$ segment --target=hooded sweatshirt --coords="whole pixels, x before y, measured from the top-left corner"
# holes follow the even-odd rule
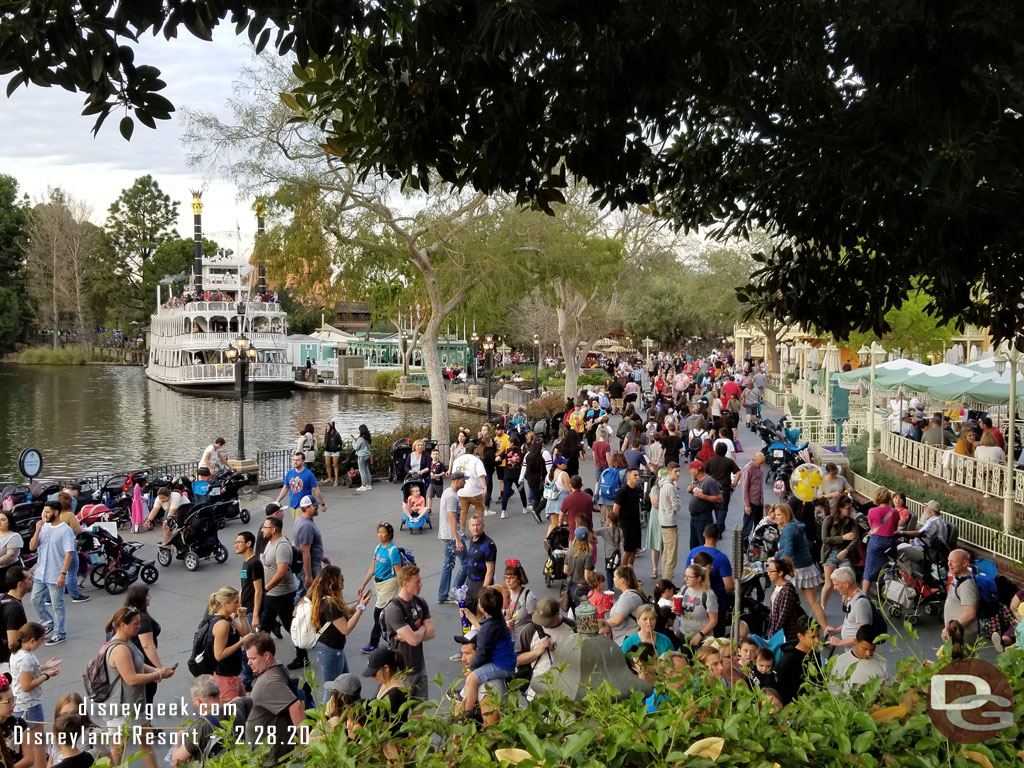
[[[659,500],[658,509],[660,527],[678,527],[677,518],[680,507],[678,496],[677,487],[666,472],[659,480]]]

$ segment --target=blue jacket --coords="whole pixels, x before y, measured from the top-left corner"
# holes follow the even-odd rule
[[[477,638],[477,652],[473,661],[470,665],[470,669],[476,669],[489,663],[506,670],[514,670],[516,666],[516,656],[512,639],[506,623],[502,620],[491,617],[487,617],[481,620]]]
[[[795,568],[804,568],[814,565],[805,531],[805,525],[801,522],[793,520],[782,529],[779,544],[779,548],[775,555],[776,558],[789,557],[792,561]]]

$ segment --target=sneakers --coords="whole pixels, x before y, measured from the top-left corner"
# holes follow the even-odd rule
[[[502,511],[500,514],[500,519],[508,519],[509,515],[508,515],[507,511]]]
[[[298,657],[286,665],[287,669],[295,671],[300,670],[304,668],[306,664],[306,659]]]
[[[270,631],[276,638],[281,639],[283,638],[282,632],[282,628],[280,624],[276,624]]]
[[[45,646],[53,646],[64,643],[66,640],[66,635],[60,634],[55,634],[45,641]]]
[[[435,604],[442,605],[446,604],[450,601],[448,597],[444,597],[442,598],[438,598]]]
[[[91,597],[88,595],[81,594],[76,597],[72,597],[71,603],[82,603],[90,601]]]
[[[532,513],[533,509],[532,505],[523,508],[522,513],[523,514]]]
[[[533,508],[531,510],[536,521],[539,524],[543,522],[542,515],[541,511],[539,509]]]
[[[489,509],[485,509],[484,516],[494,516],[498,513]]]
[[[361,648],[361,652],[365,654],[369,654],[377,647],[371,643],[367,643],[366,645]]]
[[[364,485],[356,489],[357,492],[362,492],[366,491],[370,489],[369,487]]]
[[[42,625],[44,629],[45,634],[49,634],[53,630],[54,626],[54,622],[44,622]]]
[[[1002,642],[1002,637],[999,632],[994,631],[991,635],[991,641],[997,653],[1002,653],[1004,650],[1004,646]]]

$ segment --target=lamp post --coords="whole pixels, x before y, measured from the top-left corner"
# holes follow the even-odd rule
[[[487,420],[489,424],[492,417],[491,386],[493,368],[494,338],[492,334],[486,334],[483,343],[482,347],[484,354],[484,374],[487,381]]]
[[[403,331],[400,338],[400,349],[402,358],[403,372],[403,377],[408,377],[408,358],[407,354],[408,334]]]
[[[876,363],[883,361],[886,353],[883,347],[876,342],[872,342],[871,347],[863,346],[857,351],[862,364],[870,363],[869,416],[869,441],[867,455],[867,467],[869,473],[874,470],[876,456],[875,437],[875,385]]]
[[[644,338],[642,342],[645,348],[645,364],[649,364],[650,360],[650,349],[654,342],[649,336]]]
[[[478,377],[477,344],[479,340],[478,334],[474,331],[471,336],[472,346],[472,366],[474,383],[477,383]]]
[[[1009,534],[1013,523],[1014,515],[1015,445],[1016,398],[1016,379],[1020,358],[1016,350],[1011,347],[1006,355],[1000,355],[994,358],[995,367],[1000,376],[1004,373],[1009,362],[1009,393],[1007,433],[1005,437],[1006,449],[1006,464],[1007,478],[1004,485],[1003,512],[1003,532]]]
[[[539,334],[535,333],[533,334],[534,354],[534,365],[535,369],[534,382],[534,399],[539,398],[539,367],[540,345],[540,339]]]
[[[235,389],[239,396],[238,440],[238,460],[245,460],[244,433],[244,401],[249,389],[248,371],[250,364],[257,360],[257,351],[245,334],[240,334],[225,350],[223,355],[235,365]]]

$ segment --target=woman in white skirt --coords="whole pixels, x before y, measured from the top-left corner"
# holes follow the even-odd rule
[[[643,545],[650,550],[652,566],[651,578],[656,580],[658,576],[661,551],[663,546],[662,535],[658,511],[660,490],[660,479],[663,473],[667,475],[667,470],[663,469],[658,472],[655,482],[652,485],[649,495],[651,506],[650,514],[648,515],[646,535]]]
[[[819,592],[823,582],[822,574],[811,554],[804,524],[794,519],[793,513],[788,504],[783,503],[775,505],[768,514],[773,516],[780,530],[779,548],[775,555],[776,560],[785,557],[791,558],[795,570],[792,582],[793,586],[800,592],[813,611],[820,628],[828,626],[824,612],[819,599]]]

